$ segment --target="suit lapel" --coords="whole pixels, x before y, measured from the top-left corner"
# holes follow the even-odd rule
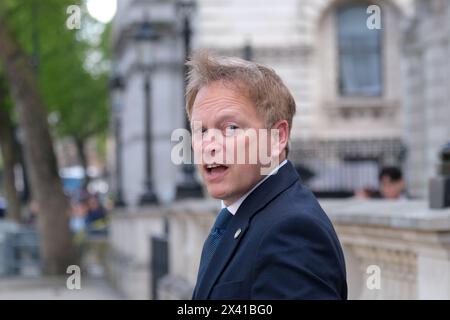
[[[279,194],[291,186],[294,182],[299,181],[299,177],[289,160],[283,167],[279,169],[278,173],[270,177],[254,190],[244,201],[232,219],[225,233],[202,278],[198,280],[194,295],[196,299],[208,299],[212,288],[233,254],[248,228],[250,220],[256,213],[270,202]],[[239,236],[235,237],[236,231],[241,230]]]
[[[223,270],[239,243],[249,224],[239,219],[234,219],[238,217],[236,215],[231,221],[225,233],[218,246],[218,247],[202,277],[199,281],[198,288],[196,289],[197,299],[207,299],[210,293],[212,287]],[[234,233],[240,228],[242,233],[234,240]]]

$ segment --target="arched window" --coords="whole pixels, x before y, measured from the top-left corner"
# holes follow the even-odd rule
[[[369,29],[366,22],[369,16],[366,11],[368,6],[362,5],[347,5],[337,9],[337,26],[339,65],[339,91],[342,96],[382,96],[382,50],[381,46],[382,38],[382,29]]]

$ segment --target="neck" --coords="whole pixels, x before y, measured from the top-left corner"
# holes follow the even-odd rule
[[[259,178],[253,186],[245,193],[244,194],[237,197],[234,197],[230,199],[222,200],[224,205],[227,206],[229,206],[233,204],[246,194],[250,192],[253,189],[264,179],[268,177],[267,175],[260,175]],[[277,166],[274,167],[273,170],[286,160],[285,154],[283,151],[283,154],[279,156]]]

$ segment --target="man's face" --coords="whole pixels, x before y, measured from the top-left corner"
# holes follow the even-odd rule
[[[381,178],[380,185],[380,191],[385,199],[398,199],[401,195],[404,189],[404,182],[402,179],[395,181],[394,181],[388,176],[384,176]]]
[[[253,162],[248,161],[255,151],[259,153],[258,136],[242,134],[243,130],[256,130],[265,128],[264,121],[251,101],[237,90],[233,85],[229,85],[216,81],[204,87],[198,92],[192,108],[191,123],[201,123],[201,128],[193,129],[193,145],[194,153],[202,158],[199,171],[210,195],[214,198],[224,200],[225,205],[230,205],[250,190],[262,178],[260,160]],[[244,164],[237,161],[238,152],[244,153],[246,160]],[[216,167],[207,166],[213,163],[220,165]],[[233,161],[229,161],[232,157]]]

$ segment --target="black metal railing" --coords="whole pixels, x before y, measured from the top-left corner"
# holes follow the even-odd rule
[[[3,230],[0,243],[0,270],[1,275],[9,276],[12,275],[36,275],[40,274],[41,270],[39,250],[39,238],[38,233],[34,228],[22,226],[8,230]]]
[[[394,165],[402,168],[405,160],[406,150],[403,143],[398,139],[379,139],[377,140],[341,140],[309,141],[301,142],[292,145],[291,152],[289,157],[295,165],[303,182],[314,192],[317,197],[342,198],[353,196],[355,191],[367,188],[378,189],[378,174],[381,168],[386,165]]]
[[[168,238],[165,234],[164,236],[155,236],[151,237],[151,253],[152,251],[151,260],[151,270],[152,280],[151,284],[152,298],[155,300],[159,299],[158,294],[158,283],[164,276],[168,274],[169,270],[169,265]]]

